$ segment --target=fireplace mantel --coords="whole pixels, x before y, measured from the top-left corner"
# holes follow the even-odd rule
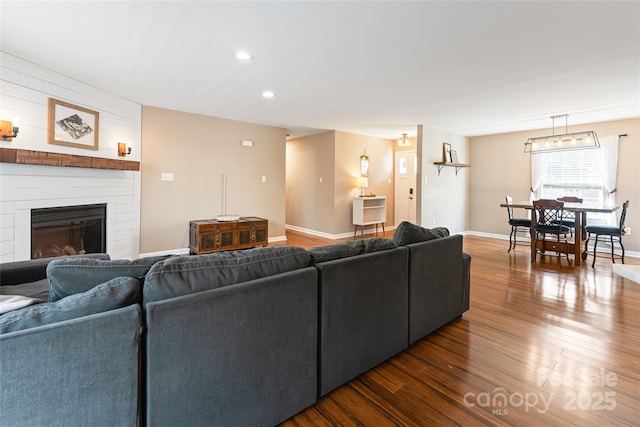
[[[31,150],[0,148],[0,163],[9,163],[37,165],[102,169],[140,171],[140,162],[120,160],[68,154],[55,153]]]

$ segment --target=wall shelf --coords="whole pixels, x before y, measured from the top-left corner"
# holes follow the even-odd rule
[[[458,163],[444,162],[434,162],[434,163],[438,168],[438,174],[439,176],[442,169],[442,168],[447,167],[454,167],[456,176],[458,175],[458,171],[463,168],[467,168],[472,166],[469,164]]]

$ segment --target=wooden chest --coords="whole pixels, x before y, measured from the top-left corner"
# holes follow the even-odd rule
[[[268,243],[268,220],[256,217],[242,217],[236,221],[219,221],[215,219],[201,220],[190,221],[189,245],[191,254],[203,254],[221,251],[250,248],[260,246],[266,246]]]

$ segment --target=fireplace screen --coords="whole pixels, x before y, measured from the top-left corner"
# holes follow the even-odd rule
[[[31,259],[90,253],[100,253],[106,251],[106,204],[89,205],[36,209],[31,210]]]

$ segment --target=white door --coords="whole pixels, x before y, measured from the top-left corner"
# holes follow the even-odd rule
[[[395,226],[399,225],[403,221],[416,222],[416,190],[417,162],[416,151],[399,151],[395,153],[395,203],[394,216]]]

